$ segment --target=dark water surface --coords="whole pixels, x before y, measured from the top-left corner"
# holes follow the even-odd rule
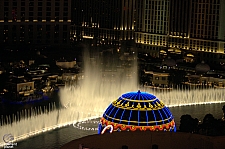
[[[15,116],[17,121],[18,120],[21,118],[25,117],[31,114],[28,114],[28,110],[30,112],[33,110],[37,109],[41,109],[42,112],[44,112],[44,109],[49,111],[60,108],[60,104],[59,99],[58,92],[56,92],[47,94],[43,97],[43,99],[35,101],[23,103],[15,102],[10,102],[2,97],[0,97],[0,126],[7,123],[7,121],[6,119],[10,117],[10,118],[12,122]],[[25,115],[25,109],[27,115]]]
[[[19,142],[17,142],[18,146],[13,148],[20,149],[31,149],[29,148],[36,149],[55,149],[59,148],[63,145],[75,139],[77,139],[88,135],[97,134],[97,131],[92,131],[82,130],[75,128],[71,125],[66,127],[47,132],[41,134]],[[175,119],[176,125],[177,123],[177,127],[179,130],[180,119],[181,115],[188,114],[190,114],[193,118],[197,118],[201,121],[202,121],[205,115],[210,113],[211,114],[217,119],[219,119],[223,117],[222,108],[225,103],[219,103],[215,104],[195,105],[189,106],[173,107],[169,107]],[[91,123],[87,124],[83,124],[84,127],[95,128],[97,128],[97,123]],[[99,119],[97,119],[93,121],[97,121]]]

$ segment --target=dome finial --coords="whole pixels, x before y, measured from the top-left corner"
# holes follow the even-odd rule
[[[139,91],[138,89],[138,93],[141,93],[140,89]]]

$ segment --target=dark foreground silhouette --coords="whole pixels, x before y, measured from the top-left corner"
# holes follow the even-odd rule
[[[203,135],[212,136],[225,136],[225,104],[222,109],[223,113],[223,117],[220,119],[218,119],[214,118],[212,114],[206,114],[201,124],[197,118],[192,118],[191,115],[185,114],[187,115],[182,115],[180,119],[180,125],[179,130],[182,132],[194,133]]]

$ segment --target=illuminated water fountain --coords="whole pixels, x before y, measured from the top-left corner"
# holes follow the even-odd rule
[[[16,121],[17,117],[13,118],[12,124],[4,125],[0,127],[0,136],[4,136],[6,134],[12,134],[14,137],[14,141],[18,141],[43,132],[58,128],[81,121],[100,117],[102,113],[105,109],[107,105],[111,102],[111,99],[115,98],[122,93],[128,91],[137,89],[136,63],[132,64],[133,67],[127,68],[121,68],[115,69],[115,67],[108,68],[104,70],[97,61],[98,59],[94,62],[89,60],[89,55],[85,55],[85,69],[84,80],[79,81],[78,85],[74,86],[68,86],[60,90],[60,102],[63,107],[58,110],[54,110],[50,112],[46,111],[42,113],[39,109],[35,109],[30,116],[31,117],[21,119],[20,121]],[[0,139],[0,146],[3,146],[5,143]],[[113,60],[112,65],[113,67]]]
[[[199,89],[191,90],[187,89],[179,90],[175,90],[167,92],[168,91],[160,92],[154,91],[150,91],[160,99],[163,99],[164,103],[170,107],[175,106],[179,106],[192,105],[201,104],[220,103],[225,102],[224,95],[225,97],[225,89],[219,89],[211,88],[209,89]]]
[[[62,89],[59,96],[64,97],[62,102],[63,102],[66,108],[61,109],[48,112],[47,111],[42,113],[40,109],[34,109],[32,113],[29,118],[25,118],[19,121],[11,123],[13,125],[5,125],[0,127],[0,137],[10,133],[15,137],[15,141],[29,137],[33,135],[37,134],[57,128],[58,128],[74,123],[90,119],[101,117],[106,108],[112,101],[118,97],[116,93],[114,96],[112,94],[110,98],[106,94],[100,98],[90,94],[81,94],[80,88],[78,92],[75,87],[67,87]],[[211,103],[224,102],[223,98],[225,94],[224,89],[209,89],[207,90],[185,90],[177,91],[179,90],[174,90],[170,92],[156,92],[152,91],[153,94],[157,95],[159,99],[164,99],[164,103],[168,105],[168,107],[175,106]],[[5,143],[1,142],[0,145],[1,146]],[[104,87],[100,89],[105,89]]]
[[[123,93],[138,90],[137,83],[136,69],[136,65],[130,68],[119,68],[116,70],[109,70],[105,71],[101,68],[99,63],[97,61],[91,62],[89,58],[85,58],[85,69],[84,80],[82,80],[75,86],[68,86],[60,90],[60,101],[63,106],[63,108],[49,112],[47,110],[41,113],[39,109],[35,109],[32,114],[28,118],[24,118],[19,121],[15,122],[15,121],[10,125],[5,125],[0,127],[0,137],[6,134],[13,134],[15,142],[19,140],[24,139],[33,135],[72,124],[78,122],[90,119],[101,117],[103,113],[110,103]],[[219,102],[224,102],[223,98],[225,94],[224,89],[192,90],[175,90],[168,92],[159,92],[152,90],[140,89],[155,95],[165,103],[168,107],[173,106],[178,106],[196,104],[214,103]],[[5,144],[0,138],[0,146],[3,146]]]

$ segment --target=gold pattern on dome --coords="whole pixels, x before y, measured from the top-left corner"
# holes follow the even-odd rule
[[[129,107],[129,102],[125,104],[125,107]]]
[[[116,103],[118,106],[120,104],[122,100],[121,100]]]
[[[133,104],[130,104],[130,102],[125,103],[127,102],[124,99],[123,101],[121,100],[117,101],[119,100],[114,100],[116,101],[112,102],[112,105],[118,108],[128,110],[138,110],[143,111],[150,110],[148,111],[153,110],[159,110],[165,107],[164,103],[160,102],[162,101],[157,101],[154,103],[151,101],[144,101],[147,103],[144,103],[144,105],[139,102],[138,103],[135,108],[134,103],[133,101]]]
[[[141,107],[140,103],[139,102],[138,105],[136,106],[139,110]]]
[[[154,108],[151,104],[150,102],[149,104],[149,108],[153,109]]]
[[[146,105],[144,105],[144,108],[147,109]]]

